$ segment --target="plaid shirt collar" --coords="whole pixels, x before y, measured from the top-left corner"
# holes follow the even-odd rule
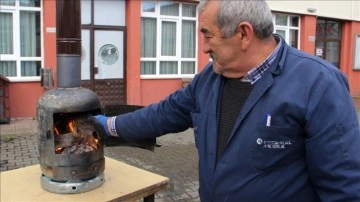
[[[278,43],[278,44],[271,54],[268,57],[263,63],[247,72],[247,74],[240,80],[243,82],[249,82],[252,84],[253,84],[260,79],[262,75],[271,65],[277,56],[280,48],[282,44],[282,40],[280,36],[276,35],[274,35],[275,39]]]

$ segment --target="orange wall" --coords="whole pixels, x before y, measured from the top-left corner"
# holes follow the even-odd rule
[[[53,69],[53,74],[54,82],[55,86],[57,84],[56,77],[57,79],[56,72],[57,61],[56,58],[56,33],[54,32],[47,32],[48,27],[49,28],[56,28],[56,1],[42,1],[43,3],[43,23],[44,51],[44,67]]]
[[[314,16],[307,16],[305,15],[301,17],[301,23],[300,42],[300,48],[301,50],[313,55],[314,54],[315,46],[316,26],[316,17]]]
[[[126,71],[127,87],[127,104],[136,105],[144,105],[141,101],[141,97],[140,68],[140,58],[141,54],[140,50],[141,44],[141,31],[140,33],[141,25],[141,1],[132,1],[128,0],[126,3],[126,20],[127,30],[126,49],[125,54],[126,52],[126,63],[125,67]]]
[[[44,92],[44,88],[40,87],[40,82],[28,82],[24,83],[20,82],[14,82],[9,84],[9,89],[10,111],[10,116],[11,118],[15,118],[34,117],[36,113],[36,105],[39,98]]]
[[[341,71],[343,71],[348,78],[350,87],[350,91],[353,96],[359,96],[360,94],[360,70],[353,70],[354,62],[355,39],[356,34],[359,35],[360,33],[360,22],[345,22],[342,24],[344,24],[342,32],[342,42],[341,46],[342,50],[341,49],[340,67]]]
[[[182,83],[181,79],[161,79],[152,80],[148,79],[145,79],[141,80],[141,87],[142,85],[141,92],[141,96],[142,94],[141,101],[142,105],[146,105],[157,102],[163,99],[169,95],[170,94],[182,87]]]

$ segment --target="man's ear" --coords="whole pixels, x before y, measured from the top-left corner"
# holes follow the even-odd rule
[[[253,36],[253,28],[251,24],[247,22],[241,22],[238,26],[237,31],[239,35],[240,33],[240,39],[242,43],[241,47],[242,49],[246,49],[250,44],[252,40]]]

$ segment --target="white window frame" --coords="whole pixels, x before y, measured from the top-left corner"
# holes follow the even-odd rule
[[[16,62],[16,69],[17,75],[13,77],[7,76],[10,82],[20,82],[37,81],[41,81],[41,75],[37,76],[21,76],[21,61],[41,61],[41,67],[45,66],[44,65],[43,57],[44,53],[43,46],[43,1],[40,1],[40,7],[30,7],[20,6],[20,1],[15,0],[15,6],[10,6],[0,5],[0,12],[13,13],[13,35],[14,33],[13,40],[13,54],[0,54],[1,60],[8,61],[12,61]],[[20,42],[20,11],[40,11],[40,37],[41,43],[40,41],[41,57],[21,57]]]
[[[274,32],[272,33],[276,33],[277,30],[285,31],[285,36],[284,41],[285,39],[286,43],[290,44],[290,30],[296,30],[298,31],[298,35],[297,40],[298,41],[296,49],[300,49],[300,45],[301,43],[300,39],[301,23],[301,17],[297,15],[292,15],[284,13],[273,13],[273,18]],[[287,17],[287,25],[276,25],[276,14],[286,15]],[[299,21],[298,22],[298,27],[290,26],[290,17],[298,17]]]
[[[198,27],[198,23],[197,19],[199,14],[196,11],[196,17],[186,17],[182,16],[182,5],[187,4],[191,4],[196,6],[196,4],[191,3],[187,3],[175,1],[167,1],[170,2],[179,3],[180,6],[179,11],[179,16],[170,16],[160,15],[160,1],[146,1],[147,3],[151,2],[155,2],[155,12],[143,12],[141,8],[141,17],[148,18],[156,18],[157,24],[157,34],[156,38],[157,42],[156,47],[156,58],[147,58],[141,57],[140,60],[142,62],[148,61],[152,61],[156,63],[156,74],[150,75],[140,75],[140,79],[154,79],[189,78],[193,78],[197,72],[198,66],[197,57],[198,59],[198,33],[195,29],[196,36],[195,37],[195,58],[181,58],[181,36],[182,20],[192,20],[195,22],[195,26]],[[161,56],[161,42],[162,22],[175,22],[177,31],[176,38],[176,56]],[[160,61],[173,61],[177,62],[178,66],[178,74],[160,74]],[[195,63],[195,67],[194,74],[181,74],[181,62],[185,62],[190,61]]]
[[[156,75],[159,76],[175,76],[174,74],[170,75],[163,74],[160,74],[160,62],[164,61],[165,62],[177,62],[178,66],[179,67],[180,67],[181,63],[181,59],[180,54],[181,54],[180,45],[177,45],[181,43],[180,39],[181,35],[178,31],[182,29],[179,26],[179,21],[175,19],[170,19],[172,18],[167,19],[163,18],[164,19],[158,19],[157,27],[158,33],[156,37],[157,37],[157,51],[156,55],[159,56],[159,60],[157,56],[156,58]],[[162,23],[165,22],[173,22],[176,24],[176,28],[177,32],[176,33],[176,51],[175,56],[164,56],[161,54],[162,50],[161,51],[162,43],[161,39]],[[181,68],[179,68],[178,69],[177,75],[179,75]],[[149,75],[146,75],[146,76],[150,76]],[[153,76],[154,75],[150,75],[151,76]]]

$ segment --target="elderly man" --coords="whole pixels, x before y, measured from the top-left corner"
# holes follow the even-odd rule
[[[131,113],[114,117],[96,116],[109,135],[120,136],[126,139],[137,139],[152,138],[169,133],[180,132],[190,127],[194,129],[195,140],[199,155],[199,193],[202,201],[265,201],[269,202],[352,201],[360,201],[360,135],[357,115],[348,88],[347,80],[341,72],[328,62],[290,47],[280,36],[273,34],[272,14],[264,0],[232,1],[223,1],[210,0],[199,2],[199,28],[203,35],[203,51],[211,56],[212,60],[193,80],[187,87],[179,90],[160,102]]]

